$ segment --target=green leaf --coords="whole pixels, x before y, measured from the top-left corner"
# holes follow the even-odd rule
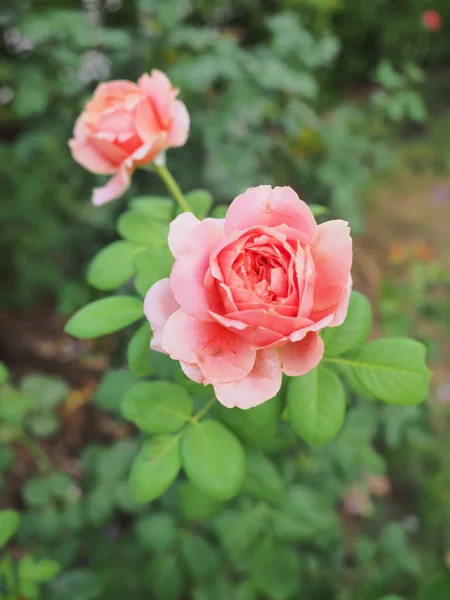
[[[19,514],[15,511],[11,510],[4,510],[0,512],[0,548],[4,547],[10,539],[15,534],[19,527],[20,523],[20,518]]]
[[[150,342],[152,334],[150,326],[148,322],[144,322],[142,326],[134,333],[128,344],[127,351],[127,358],[130,370],[138,377],[144,377],[149,375],[152,373],[152,369],[149,363]]]
[[[326,495],[315,490],[301,485],[290,486],[281,505],[272,514],[273,531],[277,538],[287,542],[302,541],[326,540],[326,534],[335,535],[339,530],[339,522],[338,517],[329,499]]]
[[[50,586],[52,597],[62,600],[100,600],[105,597],[102,588],[99,578],[90,570],[81,569],[63,572]]]
[[[66,325],[65,332],[79,339],[96,338],[118,331],[132,324],[138,320],[143,316],[143,305],[141,300],[137,298],[129,296],[113,296],[92,302],[81,309],[73,315]]]
[[[168,234],[169,230],[169,225],[156,219],[151,215],[141,210],[129,210],[120,216],[117,223],[117,229],[120,235],[125,239],[138,245],[150,248],[154,248],[167,245]]]
[[[207,581],[217,576],[221,563],[219,555],[215,547],[210,544],[207,540],[197,535],[193,535],[182,539],[181,546],[181,552],[190,574],[195,581]]]
[[[186,200],[196,217],[200,219],[204,219],[208,215],[211,210],[213,202],[213,197],[211,193],[207,190],[201,189],[197,189],[189,192],[185,195]]]
[[[97,253],[92,260],[88,268],[87,275],[87,279],[88,283],[97,289],[104,291],[114,290],[124,284],[131,278],[134,273],[134,259],[139,253],[143,251],[143,248],[127,241],[119,240],[108,245]]]
[[[246,472],[243,489],[255,498],[269,503],[275,505],[279,504],[283,499],[285,491],[285,486],[284,481],[273,463],[262,454],[254,451],[249,451],[246,456]]]
[[[3,362],[0,362],[0,385],[1,385],[7,382],[9,378],[9,374],[8,370],[6,366]]]
[[[148,587],[151,591],[151,596],[158,600],[176,600],[181,597],[183,582],[181,567],[178,557],[172,554],[163,554],[155,557],[150,563],[149,569],[150,583]]]
[[[35,583],[41,583],[50,581],[56,577],[60,571],[60,566],[56,561],[50,560],[45,560],[37,561],[33,558],[29,556],[25,556],[19,563],[18,571],[19,579],[21,583],[25,580]]]
[[[109,488],[105,486],[106,487],[98,487],[91,493],[87,496],[86,510],[87,516],[94,525],[102,525],[111,517],[114,507],[114,498]]]
[[[265,596],[273,600],[288,600],[299,597],[298,593],[300,589],[300,560],[297,550],[267,541],[257,547],[252,558],[251,578],[256,589]]]
[[[63,379],[46,375],[36,374],[32,374],[24,377],[21,383],[21,389],[26,393],[33,395],[37,401],[37,407],[44,410],[48,410],[54,408],[66,398],[70,388]]]
[[[217,514],[220,510],[222,506],[220,502],[215,498],[198,489],[197,487],[190,482],[183,482],[178,489],[178,494],[180,510],[186,519],[196,521],[201,521],[209,518]]]
[[[135,458],[137,451],[137,444],[136,440],[130,437],[124,437],[111,446],[100,448],[97,458],[96,470],[98,479],[105,481],[106,487],[111,488],[111,483],[115,483],[127,474]]]
[[[106,371],[96,391],[94,402],[108,412],[115,412],[119,411],[122,400],[128,390],[139,381],[137,376],[129,371],[124,369],[113,370]]]
[[[290,379],[287,395],[287,402],[289,419],[294,430],[299,436],[311,444],[316,445],[327,443],[336,435],[343,423],[345,412],[345,393],[341,382],[334,372],[324,367],[320,366],[305,375]]]
[[[367,339],[370,333],[372,325],[372,312],[370,304],[366,298],[358,292],[354,291],[351,294],[347,316],[344,322],[341,326],[324,329],[325,356],[335,357],[361,346]]]
[[[368,342],[355,354],[348,358],[328,358],[327,363],[347,366],[352,375],[367,393],[380,400],[398,405],[412,405],[423,401],[428,395],[431,373],[425,362],[426,350],[424,345],[414,340],[403,338],[387,338]]]
[[[229,409],[221,405],[219,407],[219,413],[222,421],[227,424],[232,431],[239,437],[248,444],[258,446],[264,444],[274,436],[277,427],[281,406],[280,394],[272,399],[264,403],[249,410],[245,410],[238,408]]]
[[[145,516],[136,521],[135,528],[136,535],[142,547],[155,552],[163,552],[170,549],[175,543],[177,539],[177,529],[175,519],[169,514],[162,513]]]
[[[52,495],[59,500],[67,501],[71,500],[71,493],[73,490],[73,483],[71,478],[69,474],[63,471],[54,471],[48,479],[48,484],[50,488]]]
[[[177,431],[191,416],[193,408],[192,401],[185,388],[179,385],[163,381],[139,382],[128,391],[121,405],[121,411],[123,416],[134,423],[143,431],[147,433],[171,433]]]
[[[225,218],[225,217],[229,207],[228,205],[227,205],[222,204],[214,206],[214,207],[211,212],[211,216],[214,218],[220,218],[218,219]]]
[[[134,501],[140,503],[144,503],[152,501],[162,495],[170,486],[176,478],[181,467],[179,440],[179,436],[162,435],[154,438],[150,441],[145,442],[133,465],[130,476],[130,482]]]
[[[318,217],[323,215],[327,213],[329,210],[329,208],[325,206],[318,204],[314,204],[314,203],[308,205],[314,217]]]
[[[156,282],[169,276],[172,268],[174,259],[167,245],[159,247],[143,252],[137,256],[134,263],[136,272],[135,283],[135,287],[138,293],[144,297],[152,285]]]
[[[213,524],[221,544],[235,564],[240,566],[243,558],[248,556],[252,549],[256,541],[267,527],[267,512],[264,506],[262,511],[260,506],[258,509],[241,512],[234,510],[227,510],[217,517]]]
[[[173,201],[169,198],[158,196],[153,196],[141,196],[134,198],[130,201],[130,207],[152,217],[153,219],[164,222],[169,222],[173,219],[174,206]]]
[[[212,420],[205,420],[190,428],[183,437],[181,450],[183,466],[189,479],[201,490],[220,500],[228,500],[237,494],[242,485],[245,471],[245,459],[243,450],[239,442],[232,433],[221,424]]]
[[[2,387],[0,391],[0,419],[4,424],[15,427],[21,428],[24,417],[36,408],[36,399],[31,395],[20,391],[7,384]]]
[[[36,437],[46,438],[51,436],[57,432],[60,426],[60,421],[58,415],[52,412],[47,411],[29,415],[26,419],[26,426]]]

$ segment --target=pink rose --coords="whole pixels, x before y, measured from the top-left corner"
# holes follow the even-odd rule
[[[323,328],[342,324],[346,316],[351,286],[352,242],[347,222],[336,220],[317,225],[309,207],[288,187],[259,186],[248,190],[233,201],[224,220],[208,218],[200,222],[192,213],[183,213],[172,222],[169,235],[169,246],[175,259],[170,278],[159,281],[152,286],[145,298],[145,313],[154,331],[151,347],[180,361],[183,371],[194,381],[213,385],[218,400],[227,407],[250,408],[272,398],[281,388],[282,372],[291,376],[303,375],[318,365],[323,353],[323,343],[318,333]]]
[[[158,70],[153,70],[151,76],[145,74],[140,77],[137,85],[129,81],[119,80],[100,84],[75,124],[74,137],[68,142],[74,159],[91,172],[99,174],[114,174],[105,186],[93,190],[92,202],[96,205],[101,205],[121,196],[130,185],[131,174],[137,166],[151,163],[159,153],[169,147],[177,147],[185,144],[189,130],[189,115],[184,104],[176,99],[179,89],[173,88],[167,76]]]

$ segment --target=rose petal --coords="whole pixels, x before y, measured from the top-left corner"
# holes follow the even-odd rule
[[[190,125],[190,118],[186,107],[182,101],[174,100],[172,107],[172,122],[168,134],[168,144],[172,147],[176,147],[183,146],[186,142],[188,137]]]
[[[153,331],[153,336],[150,344],[152,349],[166,354],[166,352],[161,345],[162,333],[167,321],[172,314],[180,308],[174,297],[170,285],[170,280],[167,278],[157,282],[150,288],[145,297],[144,304],[144,311],[145,315],[148,320]]]
[[[323,355],[324,349],[324,345],[322,340],[316,332],[311,332],[306,335],[304,339],[295,343],[290,342],[280,348],[279,352],[282,363],[282,369],[285,374],[291,376],[297,376],[305,374],[317,366]]]
[[[334,220],[319,225],[311,250],[311,254],[314,262],[317,277],[315,283],[313,311],[321,311],[334,308],[341,299],[348,284],[348,279],[352,263],[352,240],[350,236],[350,230],[347,222],[340,220]]]
[[[341,299],[334,314],[334,317],[329,326],[334,327],[339,326],[343,324],[347,315],[348,308],[352,287],[352,278],[350,274],[347,286]]]
[[[190,241],[184,245],[181,253],[177,253],[170,278],[174,294],[181,307],[190,314],[204,320],[211,321],[210,310],[219,313],[223,312],[223,304],[219,295],[216,290],[212,292],[204,287],[205,276],[209,266],[210,255],[215,246],[223,237],[223,231],[220,223],[215,219],[204,219],[195,229],[191,230]],[[188,222],[185,217],[184,222]]]
[[[180,254],[182,254],[185,249],[189,249],[192,243],[192,236],[194,229],[198,226],[200,222],[194,214],[185,212],[179,215],[171,222],[168,240],[169,248],[175,259]]]
[[[241,321],[253,327],[262,327],[275,332],[284,336],[288,336],[294,331],[308,326],[313,323],[310,319],[303,317],[293,317],[280,315],[273,308],[266,310],[257,309],[255,310],[244,310],[233,313],[227,313],[228,318]]]
[[[197,383],[201,383],[208,386],[209,383],[204,377],[199,367],[195,364],[190,364],[180,361],[180,365],[182,370],[188,378]]]
[[[171,119],[171,112],[170,114],[171,105],[178,92],[177,88],[173,88],[171,82],[164,73],[156,69],[153,69],[150,76],[147,74],[142,75],[138,81],[138,86],[148,97],[152,103],[156,116],[160,124],[161,128],[166,130],[169,128]]]
[[[302,249],[299,248],[295,263],[296,265],[297,283],[299,292],[300,301],[298,309],[298,315],[301,316],[309,317],[314,305],[314,295],[316,275],[316,271],[309,247]]]
[[[260,186],[255,188],[251,188],[236,198],[229,207],[225,220],[225,232],[227,236],[237,230],[242,230],[254,226],[262,226],[275,227],[281,225],[286,225],[304,234],[304,243],[309,244],[312,240],[317,227],[315,220],[309,208],[290,187],[277,187],[272,190],[270,186]]]
[[[171,357],[189,364],[193,363],[198,365],[204,377],[211,382],[227,382],[242,378],[248,374],[254,366],[256,351],[247,341],[226,329],[216,322],[205,322],[190,315],[179,309],[170,317],[165,326],[162,339],[162,346]]]
[[[91,172],[98,174],[109,174],[114,173],[117,168],[117,163],[101,153],[97,147],[91,143],[88,137],[82,132],[83,128],[82,116],[77,121],[74,132],[75,137],[70,140],[68,144],[74,159],[82,166]]]
[[[99,188],[94,188],[92,195],[92,203],[96,206],[100,206],[122,196],[123,194],[128,188],[130,184],[130,176],[126,168],[122,167],[105,185]]]
[[[280,360],[279,356],[275,350],[261,350],[257,353],[254,367],[248,375],[239,380],[228,383],[215,383],[214,388],[217,399],[225,406],[229,408],[236,407],[243,409],[248,409],[258,405],[274,397],[280,389],[282,380],[282,374]]]
[[[150,142],[152,139],[160,134],[162,129],[159,121],[156,115],[152,105],[148,98],[143,98],[137,107],[136,111],[135,128],[141,139],[145,142]]]

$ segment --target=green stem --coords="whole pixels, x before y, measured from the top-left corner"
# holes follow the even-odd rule
[[[215,396],[213,395],[205,405],[193,416],[191,420],[191,424],[196,424],[211,408],[212,407],[216,400]]]
[[[185,212],[192,212],[192,211],[183,194],[177,183],[170,172],[166,166],[160,165],[153,163],[153,168],[158,174],[164,182],[167,188],[174,198],[178,203],[181,209]]]

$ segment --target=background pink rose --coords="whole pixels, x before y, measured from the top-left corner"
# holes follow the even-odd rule
[[[189,130],[189,115],[184,104],[176,99],[179,89],[173,88],[167,76],[158,70],[153,70],[151,76],[144,74],[139,80],[137,85],[131,82],[119,80],[100,84],[77,121],[74,130],[74,138],[68,142],[74,159],[91,172],[99,174],[114,174],[105,186],[93,190],[92,202],[96,205],[101,205],[122,195],[129,186],[131,174],[137,166],[149,163],[165,148],[185,145]]]
[[[318,364],[323,354],[323,344],[318,332],[324,327],[341,325],[346,316],[351,286],[352,240],[347,222],[336,220],[317,225],[309,208],[290,187],[259,186],[248,190],[233,201],[224,220],[210,218],[200,221],[191,213],[183,213],[171,223],[169,245],[175,260],[170,278],[159,281],[148,291],[145,301],[145,312],[154,333],[152,348],[179,360],[186,375],[195,381],[213,385],[218,400],[227,407],[250,408],[271,398],[280,390],[282,373],[295,376],[305,374]]]

